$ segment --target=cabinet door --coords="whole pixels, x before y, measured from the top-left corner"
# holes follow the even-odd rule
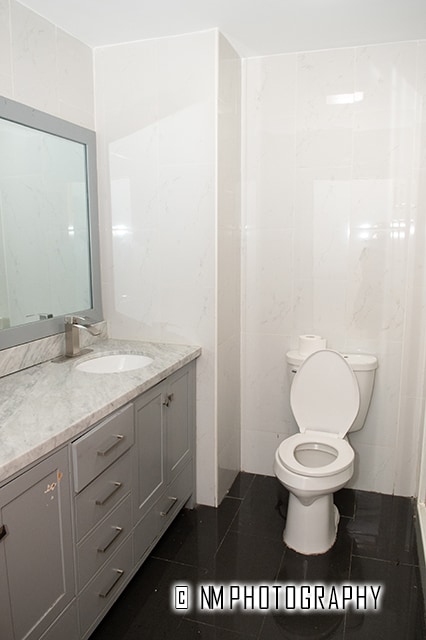
[[[166,482],[164,464],[164,427],[163,420],[164,384],[160,384],[141,396],[135,403],[135,436],[137,457],[134,471],[135,521],[139,521],[155,502],[163,490]]]
[[[193,453],[193,433],[195,410],[195,366],[190,364],[175,373],[139,398],[135,402],[135,435],[137,456],[134,468],[134,477],[135,496],[134,513],[136,526],[134,533],[135,556],[137,563],[144,557],[160,534],[189,497],[193,483],[193,467],[190,463]]]
[[[61,614],[61,615],[41,638],[40,640],[79,640],[79,634],[76,602],[74,601],[66,611]]]
[[[169,378],[167,386],[165,408],[166,436],[166,464],[167,482],[172,482],[188,462],[192,455],[194,393],[193,389],[194,381],[194,366],[188,366],[174,374]]]
[[[7,567],[3,543],[0,539],[0,638],[6,640],[14,638],[9,599],[7,579],[6,569]],[[1,514],[0,516],[0,535],[5,536],[7,529],[2,525]],[[1,498],[1,489],[0,491],[0,500]]]
[[[74,584],[68,460],[67,449],[58,452],[14,480],[0,490],[0,521],[4,534],[0,541],[1,552],[4,562],[0,576],[0,593],[7,589],[9,596],[9,617],[0,617],[0,639],[5,640],[37,639],[55,619],[73,598]]]

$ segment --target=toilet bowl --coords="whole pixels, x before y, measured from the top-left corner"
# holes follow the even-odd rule
[[[345,358],[340,353],[330,350],[320,350],[310,355],[303,361],[294,377],[290,393],[290,404],[300,432],[284,440],[276,450],[274,464],[274,473],[290,493],[285,530],[282,537],[287,546],[300,553],[308,555],[325,553],[333,546],[336,537],[339,514],[333,502],[333,493],[343,487],[352,478],[354,467],[354,452],[345,436],[356,420],[360,407],[360,392],[356,376]]]

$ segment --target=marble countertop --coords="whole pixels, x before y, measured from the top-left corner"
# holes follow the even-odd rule
[[[76,358],[42,363],[0,379],[0,484],[43,456],[71,440],[109,414],[133,399],[200,355],[201,349],[195,346],[116,340],[106,340],[91,347],[91,352]],[[126,372],[106,374],[87,373],[76,369],[76,365],[86,359],[99,355],[118,353],[140,353],[154,359],[148,367]]]

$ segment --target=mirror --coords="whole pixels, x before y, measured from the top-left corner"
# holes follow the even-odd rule
[[[71,314],[90,316],[93,321],[102,321],[99,263],[99,243],[96,177],[96,144],[94,132],[4,98],[0,98],[0,350],[64,331],[64,316]]]

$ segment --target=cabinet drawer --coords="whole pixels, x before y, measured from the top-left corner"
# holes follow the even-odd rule
[[[81,437],[72,444],[72,456],[75,492],[79,492],[108,467],[134,443],[134,423],[133,404],[129,404],[113,414],[88,433]]]
[[[95,529],[77,548],[78,583],[80,591],[109,558],[130,532],[131,528],[131,508],[130,495],[128,495]]]
[[[109,512],[131,489],[131,457],[129,451],[110,467],[100,476],[95,479],[92,483],[76,496],[76,524],[77,540],[79,540],[95,526],[100,520],[106,516]]]
[[[162,497],[159,498],[152,508],[138,524],[135,530],[134,536],[135,552],[135,561],[138,562],[146,555],[155,540],[160,534],[172,521],[178,512],[188,499],[192,493],[193,481],[193,466],[191,460],[186,467],[166,490]]]
[[[131,573],[133,561],[132,544],[131,535],[128,538],[110,559],[107,564],[86,587],[78,598],[79,608],[80,631],[82,637],[112,603],[128,581]]]

